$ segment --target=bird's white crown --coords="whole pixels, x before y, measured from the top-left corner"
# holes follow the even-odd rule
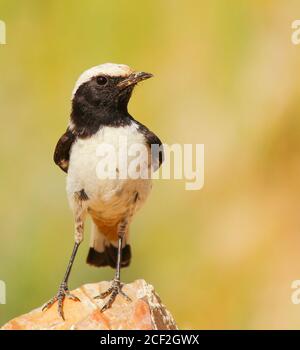
[[[126,77],[130,75],[133,71],[129,66],[121,64],[107,63],[96,66],[95,66],[83,72],[78,79],[75,84],[74,88],[72,92],[72,98],[75,96],[76,92],[81,85],[87,82],[92,78],[101,74],[106,75],[113,77]]]

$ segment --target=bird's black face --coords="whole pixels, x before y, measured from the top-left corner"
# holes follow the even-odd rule
[[[85,101],[89,105],[101,110],[107,110],[112,111],[124,107],[124,103],[128,104],[130,97],[134,87],[133,85],[128,87],[127,89],[122,90],[118,88],[118,84],[123,80],[121,77],[111,77],[104,75],[100,75],[93,78],[81,86],[76,93],[74,100],[78,100]]]
[[[93,77],[88,81],[84,83],[78,88],[72,101],[72,110],[71,119],[76,128],[81,130],[91,126],[96,129],[99,124],[108,125],[116,123],[128,116],[127,107],[129,101],[133,90],[136,84],[141,81],[152,77],[152,74],[143,72],[136,72],[125,77],[123,76],[116,76],[100,75]]]
[[[137,73],[133,73],[126,77],[113,77],[105,75],[99,75],[80,86],[75,95],[74,99],[85,100],[89,104],[99,109],[108,110],[111,112],[115,110],[123,112],[127,110],[127,105],[128,103],[135,85],[141,81],[153,77],[150,73],[139,72]]]

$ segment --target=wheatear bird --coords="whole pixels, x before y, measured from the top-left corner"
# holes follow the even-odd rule
[[[141,81],[150,78],[152,74],[141,72],[136,72],[126,65],[106,63],[92,68],[86,71],[80,76],[75,85],[72,96],[72,110],[68,128],[58,142],[54,154],[54,161],[67,175],[67,193],[69,202],[74,214],[75,228],[75,245],[64,277],[56,296],[45,305],[45,310],[58,301],[58,312],[64,319],[63,302],[66,297],[75,300],[79,299],[70,293],[68,287],[68,280],[77,250],[83,239],[84,223],[87,213],[92,217],[92,231],[90,248],[87,259],[87,263],[98,267],[103,266],[110,266],[116,268],[116,272],[110,288],[98,297],[104,298],[110,295],[109,299],[103,307],[102,312],[110,307],[119,293],[129,301],[129,297],[124,294],[120,280],[120,268],[128,266],[131,258],[131,249],[128,243],[129,237],[129,227],[133,216],[146,200],[151,188],[151,178],[128,178],[102,179],[97,176],[97,166],[99,159],[96,148],[103,143],[112,144],[118,153],[122,152],[118,147],[118,137],[126,137],[127,145],[140,144],[147,146],[151,169],[155,171],[161,164],[163,160],[163,152],[161,146],[158,152],[151,152],[151,145],[162,146],[159,138],[146,127],[137,121],[128,113],[127,106],[135,85]]]

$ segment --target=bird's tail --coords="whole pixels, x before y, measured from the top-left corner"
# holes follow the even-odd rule
[[[105,266],[110,266],[113,268],[117,266],[118,242],[112,242],[107,239],[99,230],[95,223],[92,223],[92,230],[90,247],[89,252],[87,258],[87,263],[94,266],[98,267]],[[121,267],[125,267],[129,266],[131,259],[131,249],[130,245],[126,243],[122,249],[122,256]]]

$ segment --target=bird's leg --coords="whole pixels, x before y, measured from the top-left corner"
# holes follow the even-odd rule
[[[79,298],[69,292],[68,285],[68,280],[74,260],[80,243],[75,242],[71,257],[65,274],[63,280],[60,285],[59,288],[58,293],[49,301],[43,306],[42,311],[46,310],[52,306],[57,300],[58,302],[58,311],[63,320],[65,320],[63,310],[63,303],[65,298],[69,298],[75,301],[79,301]]]
[[[95,297],[96,298],[100,298],[102,299],[110,295],[109,299],[102,308],[100,312],[103,312],[111,307],[116,298],[118,294],[122,295],[127,301],[131,301],[131,300],[122,290],[123,285],[120,280],[120,275],[122,256],[123,239],[126,231],[128,223],[126,219],[119,224],[118,231],[118,248],[117,263],[115,275],[114,279],[113,279],[111,287],[106,291]]]
[[[69,292],[68,281],[78,248],[83,239],[84,224],[84,220],[86,213],[86,207],[81,197],[80,193],[76,192],[74,196],[74,203],[75,225],[75,242],[71,256],[63,279],[60,285],[57,295],[53,297],[50,301],[45,304],[42,310],[46,310],[52,306],[58,300],[58,312],[64,321],[65,320],[64,316],[63,307],[63,303],[66,297],[75,301],[81,301],[77,297]]]

